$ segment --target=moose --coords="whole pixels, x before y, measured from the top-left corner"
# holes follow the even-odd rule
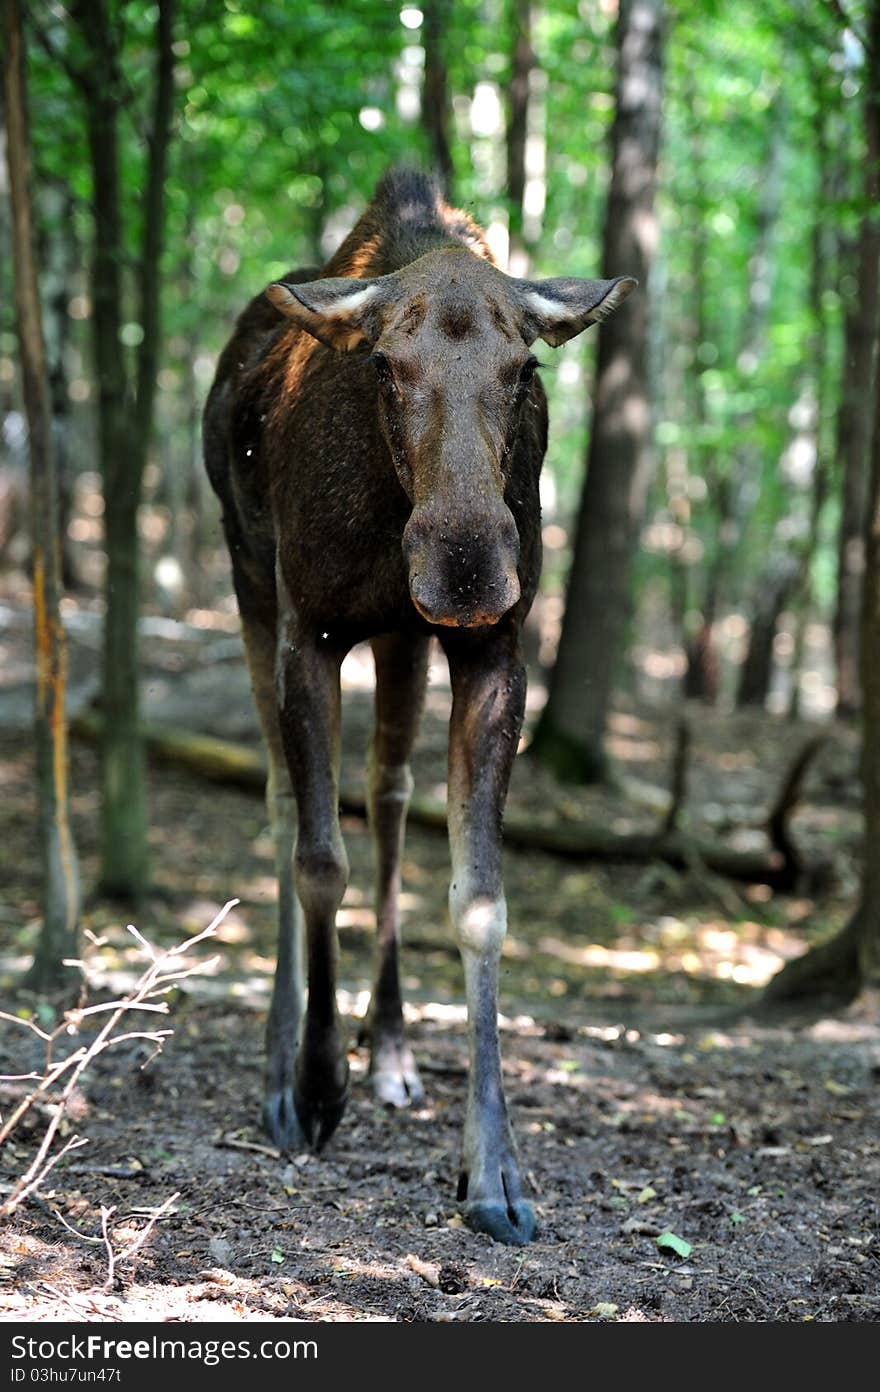
[[[448,763],[449,907],[463,962],[469,1033],[469,1075],[458,1198],[467,1224],[501,1242],[527,1244],[536,1232],[534,1211],[524,1195],[503,1087],[497,1020],[498,965],[507,921],[502,879],[502,815],[524,713],[526,679],[519,634],[537,589],[541,554],[539,475],[547,443],[548,413],[532,347],[537,339],[556,347],[613,311],[637,284],[632,278],[524,280],[497,267],[484,234],[469,215],[448,205],[430,175],[398,168],[385,176],[359,221],[323,270],[294,271],[250,301],[220,359],[204,413],[204,462],[221,505],[254,697],[268,751],[267,799],[276,852],[279,928],[277,964],[268,1019],[263,1125],[280,1149],[324,1146],[341,1120],[349,1092],[346,1050],[336,1000],[338,948],[335,921],[349,872],[338,816],[341,662],[353,645],[369,639],[376,664],[375,721],[369,754],[368,806],[377,870],[377,967],[367,1020],[371,1086],[380,1103],[399,1108],[422,1099],[422,1085],[402,1021],[398,897],[406,813],[413,785],[409,762],[425,693],[429,644],[436,637],[448,662],[452,692]]]

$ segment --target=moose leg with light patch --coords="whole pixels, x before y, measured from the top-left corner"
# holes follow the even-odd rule
[[[411,1050],[405,1038],[399,977],[400,928],[399,917],[400,868],[403,851],[406,814],[413,787],[409,761],[421,714],[426,684],[429,640],[393,634],[372,640],[376,672],[375,727],[370,751],[368,805],[374,841],[377,884],[377,932],[375,981],[365,1033],[370,1039],[372,1085],[378,1101],[399,1107],[420,1101],[424,1093]]]
[[[448,812],[452,873],[449,903],[464,965],[469,1031],[470,1066],[462,1164],[458,1194],[468,1225],[505,1243],[525,1244],[535,1235],[534,1211],[524,1197],[503,1088],[497,1018],[498,967],[506,928],[506,907],[502,884],[501,828],[504,805],[524,714],[526,679],[517,632],[510,624],[488,634],[441,636],[449,663],[454,698],[450,729]]]
[[[336,915],[347,885],[348,862],[339,827],[338,806],[338,776],[340,733],[340,671],[342,652],[326,650],[319,636],[305,631],[279,583],[277,686],[282,741],[297,801],[298,831],[294,863],[296,889],[304,916],[308,969],[308,1003],[296,1057],[293,1096],[298,1125],[306,1142],[318,1149],[329,1139],[343,1115],[348,1095],[348,1066],[336,1000],[338,949]]]

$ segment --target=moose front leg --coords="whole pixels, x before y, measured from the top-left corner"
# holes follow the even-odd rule
[[[502,1242],[525,1245],[535,1233],[534,1211],[524,1197],[503,1087],[497,1021],[498,966],[506,927],[506,907],[502,884],[501,825],[508,784],[524,713],[526,677],[516,632],[469,638],[463,635],[444,640],[454,693],[450,732],[448,813],[452,868],[450,911],[463,958],[468,1012],[470,1064],[462,1165],[458,1193],[468,1225]]]
[[[340,654],[324,649],[302,630],[288,602],[280,607],[278,630],[277,683],[281,736],[297,802],[298,831],[294,861],[296,889],[304,917],[308,973],[308,1000],[296,1056],[293,1094],[297,1123],[305,1141],[318,1149],[329,1139],[343,1115],[348,1095],[348,1066],[336,1001],[338,949],[336,915],[347,885],[348,863],[338,819],[338,774],[340,731]]]

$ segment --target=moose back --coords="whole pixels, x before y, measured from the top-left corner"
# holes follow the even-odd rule
[[[336,1003],[337,939],[335,921],[349,873],[338,817],[341,661],[354,643],[370,640],[376,667],[375,724],[369,758],[369,811],[376,852],[377,966],[368,1021],[371,1085],[381,1103],[403,1107],[423,1096],[418,1071],[404,1032],[399,976],[398,894],[406,812],[412,786],[409,762],[425,691],[429,643],[436,636],[448,660],[453,697],[449,736],[448,821],[451,861],[450,912],[463,959],[469,1025],[470,1065],[458,1198],[469,1226],[510,1244],[530,1241],[536,1221],[524,1194],[503,1089],[497,1022],[497,969],[506,925],[501,849],[502,812],[523,718],[526,682],[519,633],[536,591],[540,564],[539,474],[547,440],[547,408],[531,347],[538,338],[555,347],[611,312],[634,287],[634,280],[515,279],[496,267],[483,233],[467,215],[446,205],[431,178],[396,170],[385,177],[353,231],[322,271],[293,272],[250,302],[220,360],[204,416],[204,460],[221,505],[252,683],[269,756],[268,803],[276,847],[279,925],[277,966],[268,1022],[264,1125],[280,1148],[322,1147],[342,1119],[349,1088],[346,1049]]]

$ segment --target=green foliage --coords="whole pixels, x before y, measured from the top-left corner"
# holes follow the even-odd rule
[[[641,569],[642,582],[667,571],[671,554],[685,566],[689,604],[701,608],[710,571],[724,549],[726,604],[747,601],[749,585],[774,547],[807,547],[817,454],[823,468],[831,462],[840,370],[840,331],[857,205],[852,174],[858,158],[859,57],[844,39],[829,9],[780,2],[729,7],[681,4],[669,50],[660,203],[662,223],[656,351],[657,470],[652,502],[655,530]],[[833,517],[828,517],[812,562],[815,594],[826,605],[833,590]],[[823,283],[819,321],[811,302],[815,227],[820,230]],[[807,428],[801,418],[812,406],[814,418]]]
[[[679,0],[670,13],[660,190],[661,242],[652,285],[657,466],[639,585],[666,583],[672,558],[687,572],[689,605],[699,607],[713,563],[724,551],[728,603],[741,603],[769,548],[806,545],[813,475],[792,466],[798,403],[821,402],[814,434],[820,456],[832,462],[843,309],[853,286],[852,245],[860,212],[860,49],[827,7],[796,0],[746,0],[738,6]],[[163,267],[165,337],[158,409],[166,453],[183,460],[192,448],[192,422],[233,319],[253,293],[294,265],[320,263],[351,224],[383,171],[395,161],[426,162],[428,145],[417,114],[423,31],[387,0],[312,1],[179,0],[175,45],[177,95]],[[532,275],[598,273],[614,89],[613,7],[594,0],[536,0],[533,11],[532,155],[539,154],[542,208]],[[486,225],[505,221],[504,131],[477,120],[475,95],[503,110],[512,54],[513,0],[441,0],[456,197]],[[63,182],[75,197],[73,225],[44,221],[43,236],[73,239],[82,273],[71,287],[71,302],[84,295],[91,191],[80,93],[67,70],[81,62],[75,30],[60,7],[36,0],[30,11],[33,134],[39,185]],[[558,515],[566,521],[576,508],[583,476],[595,336],[544,355],[552,424],[548,474]],[[135,247],[141,222],[145,145],[152,89],[153,6],[143,0],[120,0],[122,163],[126,243]],[[811,567],[815,596],[825,606],[834,592],[835,488],[831,489]],[[824,227],[825,278],[819,324],[810,299],[813,227]],[[73,326],[74,376],[89,384],[86,328],[79,309]],[[133,267],[126,266],[129,343],[137,339]],[[560,588],[564,553],[548,553],[547,585]],[[83,429],[79,463],[88,464],[89,434]],[[8,297],[0,332],[9,329]]]

